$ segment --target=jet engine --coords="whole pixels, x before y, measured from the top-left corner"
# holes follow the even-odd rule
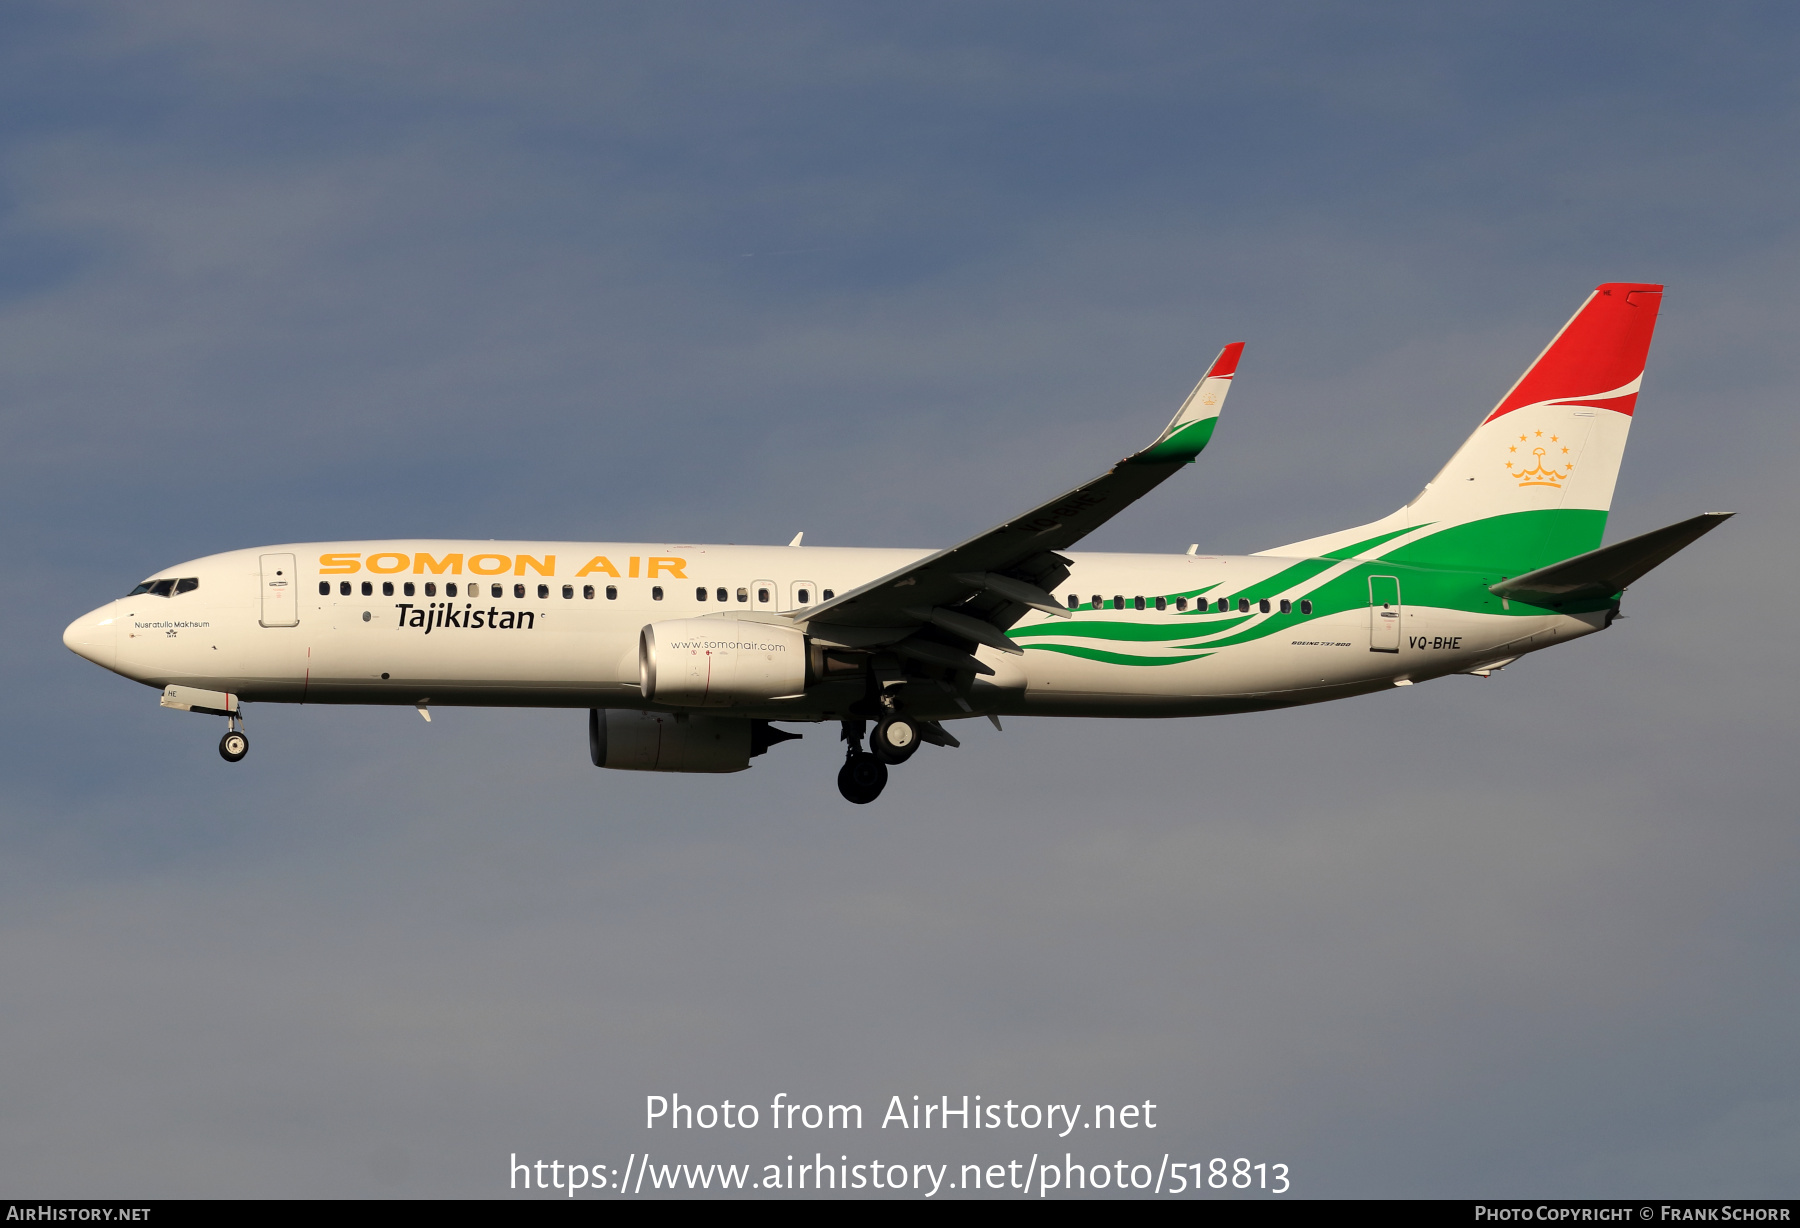
[[[589,726],[590,754],[595,766],[626,770],[701,773],[726,773],[747,770],[753,757],[763,754],[770,746],[801,736],[771,727],[767,721],[728,717],[696,716],[614,709],[590,709]]]
[[[643,698],[660,704],[684,707],[728,707],[802,695],[806,686],[807,658],[806,636],[797,628],[733,619],[702,618],[660,622],[646,625],[640,634],[639,659]]]

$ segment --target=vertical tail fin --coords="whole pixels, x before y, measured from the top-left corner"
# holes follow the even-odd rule
[[[1494,567],[1516,574],[1594,549],[1601,541],[1664,289],[1654,284],[1610,283],[1598,287],[1432,481],[1408,505],[1380,522],[1266,552],[1272,554],[1362,553],[1425,565]]]

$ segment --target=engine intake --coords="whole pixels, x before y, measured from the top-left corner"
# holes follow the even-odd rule
[[[644,699],[665,705],[687,707],[726,707],[800,696],[805,690],[807,658],[805,634],[797,628],[733,619],[704,619],[669,620],[646,625],[640,635],[640,680]]]

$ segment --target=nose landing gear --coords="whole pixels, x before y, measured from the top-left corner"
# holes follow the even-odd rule
[[[240,718],[233,714],[227,714],[228,730],[219,742],[219,753],[224,760],[231,763],[237,763],[247,755],[248,741],[240,726]]]

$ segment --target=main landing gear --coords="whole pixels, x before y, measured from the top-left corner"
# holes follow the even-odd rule
[[[247,736],[241,731],[239,718],[228,715],[228,730],[221,739],[219,745],[219,753],[224,760],[231,763],[237,763],[247,755],[248,747]]]
[[[888,776],[887,764],[875,754],[865,751],[861,745],[867,723],[861,720],[845,720],[843,724],[842,738],[848,746],[845,762],[838,775],[838,787],[843,797],[854,804],[866,804],[878,797],[885,787]]]
[[[920,743],[920,731],[916,722],[903,715],[893,714],[878,722],[870,739],[872,752],[885,764],[896,765],[903,763],[915,753]]]

